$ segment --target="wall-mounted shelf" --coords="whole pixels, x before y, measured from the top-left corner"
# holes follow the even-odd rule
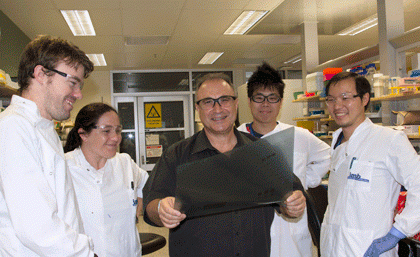
[[[17,90],[6,85],[7,84],[0,83],[0,98],[9,98],[13,95],[16,94],[18,94],[18,92]]]
[[[333,119],[332,118],[328,118],[328,117],[324,115],[325,116],[317,115],[311,115],[313,116],[301,117],[293,118],[294,121],[311,120],[318,120],[327,122],[328,121],[333,121]]]
[[[416,98],[420,98],[420,92],[416,92],[410,93],[412,92],[408,92],[406,93],[402,93],[393,95],[389,95],[373,98],[370,99],[371,102],[380,101],[385,101],[402,100],[407,100]]]
[[[298,99],[292,101],[293,103],[298,102],[311,102],[324,101],[325,99],[326,98],[322,98],[319,96],[314,96],[310,97],[306,97]]]

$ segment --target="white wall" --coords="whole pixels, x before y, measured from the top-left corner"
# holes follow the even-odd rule
[[[78,112],[86,105],[90,103],[97,102],[103,102],[111,105],[110,79],[110,73],[107,71],[94,71],[85,81],[83,91],[82,89],[83,98],[75,102],[74,108],[71,113],[70,119],[74,122]]]
[[[282,108],[277,119],[284,123],[296,125],[296,121],[293,121],[293,118],[298,117],[302,117],[302,113],[303,103],[292,103],[293,97],[293,92],[302,91],[302,80],[295,79],[293,80],[284,80],[285,86]],[[238,109],[239,117],[239,121],[241,124],[247,122],[251,122],[253,119],[249,107],[247,93],[247,86],[248,85],[244,84],[238,87],[238,93],[239,105]]]

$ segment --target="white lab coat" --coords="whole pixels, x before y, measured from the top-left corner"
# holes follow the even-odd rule
[[[348,256],[362,257],[374,239],[379,238],[387,234],[393,225],[400,231],[406,235],[411,236],[420,231],[420,159],[404,133],[373,124],[367,117],[356,129],[348,141],[343,143],[335,149],[331,149],[332,155],[328,191],[329,205],[322,225],[321,236],[321,253],[323,257]],[[406,206],[403,212],[395,217],[395,224],[393,221],[394,213],[401,186],[404,185],[408,191]],[[381,257],[394,257],[398,255],[395,248],[381,255]],[[341,131],[341,128],[334,133],[332,145],[333,147]]]
[[[72,181],[67,171],[63,149],[58,136],[54,129],[54,123],[49,120],[42,118],[35,103],[21,97],[14,95],[8,108],[0,114],[0,256],[93,256],[91,241],[89,237],[83,234],[83,230],[78,211]]]
[[[83,153],[80,148],[66,154],[66,158],[73,180],[77,199],[86,234],[92,237],[95,248],[95,252],[98,256],[103,257],[141,256],[141,246],[138,233],[135,222],[136,218],[137,197],[142,198],[142,190],[148,178],[148,173],[140,168],[131,158],[128,154],[124,154],[117,153],[113,158],[108,159],[104,167],[99,170],[97,170],[90,165],[85,158]]]
[[[329,156],[330,147],[307,130],[299,127],[295,127],[294,146],[293,171],[296,176],[300,179],[305,189],[318,186],[321,182],[323,176],[327,173],[330,162],[330,154]],[[271,251],[270,256],[312,257],[312,239],[308,228],[307,215],[306,210],[300,219],[290,219],[276,212],[271,229]],[[274,130],[263,136],[264,137],[269,136],[275,133],[286,129],[293,126],[279,122]],[[242,124],[237,130],[248,132],[246,128],[246,124]]]

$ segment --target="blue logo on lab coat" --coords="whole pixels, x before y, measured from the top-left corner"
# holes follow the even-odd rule
[[[133,198],[133,206],[136,206],[138,204],[138,200],[136,199],[135,201]]]
[[[348,179],[351,179],[363,182],[369,182],[369,180],[367,179],[362,178],[360,174],[359,173],[355,174],[351,173],[350,174],[348,177]]]

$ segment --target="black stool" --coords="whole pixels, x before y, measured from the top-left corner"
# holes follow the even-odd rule
[[[162,236],[157,234],[151,233],[139,233],[141,245],[142,247],[142,255],[146,255],[156,251],[162,248],[166,245],[166,239]]]

